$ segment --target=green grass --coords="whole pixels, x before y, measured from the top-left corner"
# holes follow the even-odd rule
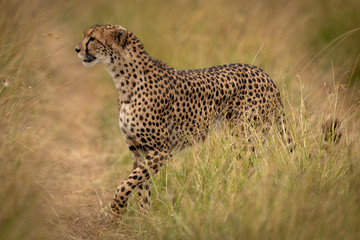
[[[255,2],[227,0],[169,1],[64,1],[0,1],[0,181],[0,239],[357,239],[360,234],[360,160],[359,61],[360,56],[359,3],[354,0],[306,1],[263,0]],[[269,73],[280,88],[290,128],[297,146],[293,154],[289,154],[276,132],[271,134],[266,144],[257,146],[256,155],[250,155],[243,149],[232,149],[233,139],[226,128],[214,130],[205,142],[196,144],[174,154],[174,159],[153,178],[152,207],[148,215],[139,213],[136,199],[131,197],[128,213],[115,223],[110,222],[109,203],[117,186],[132,170],[131,157],[118,127],[117,96],[112,80],[102,67],[84,68],[74,52],[74,47],[82,37],[83,30],[91,25],[104,23],[119,24],[133,32],[141,39],[150,55],[179,69],[196,68],[235,62],[255,64]],[[321,126],[329,115],[340,119],[343,136],[339,144],[324,144]]]

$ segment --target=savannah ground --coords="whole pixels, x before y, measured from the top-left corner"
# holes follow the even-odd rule
[[[360,106],[360,2],[356,0],[300,1],[233,1],[229,0],[185,1],[88,1],[0,0],[0,239],[358,239],[360,235]],[[175,154],[174,160],[153,177],[152,208],[147,215],[139,213],[136,199],[131,199],[128,213],[115,223],[110,222],[109,203],[117,186],[132,170],[132,160],[118,126],[117,95],[112,79],[101,66],[85,69],[73,48],[82,38],[83,30],[95,24],[121,24],[139,37],[150,55],[178,69],[197,68],[236,62],[254,64],[268,72],[280,88],[291,131],[297,146],[293,154],[288,153],[276,133],[270,135],[267,144],[256,147],[257,156],[248,156],[254,163],[250,166],[246,160],[238,160],[237,155],[245,154],[244,150],[231,148],[232,139],[226,128],[214,130],[206,141],[187,148]],[[324,144],[321,125],[329,117],[337,116],[341,121],[342,138],[339,144]]]

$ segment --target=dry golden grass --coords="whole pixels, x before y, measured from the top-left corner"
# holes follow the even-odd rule
[[[195,1],[76,1],[15,0],[0,2],[0,127],[1,131],[0,142],[0,239],[264,239],[356,239],[360,234],[360,170],[359,109],[360,39],[358,1],[304,1],[290,2],[282,0],[250,2],[225,0]],[[148,215],[139,214],[135,199],[131,199],[128,213],[116,224],[112,223],[108,211],[108,204],[118,183],[127,176],[132,167],[131,158],[117,125],[116,91],[109,75],[100,67],[84,68],[74,52],[74,47],[81,39],[83,30],[91,25],[104,23],[120,24],[132,31],[141,39],[150,54],[177,68],[198,68],[232,62],[252,63],[266,70],[280,87],[290,125],[297,144],[295,154],[288,154],[275,133],[266,144],[258,147],[253,168],[236,158],[237,152],[231,149],[231,138],[225,129],[214,131],[207,140],[176,154],[175,159],[154,178],[153,206]],[[339,145],[331,144],[325,149],[320,126],[329,115],[340,117],[343,136]]]

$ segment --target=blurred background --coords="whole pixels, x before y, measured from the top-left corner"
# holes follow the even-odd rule
[[[230,0],[154,0],[88,1],[0,0],[0,239],[189,239],[216,239],[220,237],[258,239],[354,239],[359,236],[360,212],[359,130],[360,68],[360,0],[305,0],[301,1],[269,0],[242,1]],[[304,189],[295,187],[299,178],[277,190],[279,174],[261,174],[251,178],[250,169],[244,170],[249,178],[233,179],[244,183],[251,190],[237,189],[239,197],[234,197],[231,192],[214,195],[222,186],[222,180],[210,186],[214,191],[201,194],[185,184],[176,185],[176,181],[181,181],[184,169],[180,169],[183,163],[195,172],[194,181],[201,175],[204,179],[208,175],[186,161],[201,162],[203,158],[196,152],[209,145],[194,146],[174,159],[180,164],[167,168],[158,180],[159,184],[154,196],[154,209],[148,217],[130,209],[128,217],[116,225],[111,222],[107,208],[117,184],[132,170],[132,160],[118,128],[117,95],[112,79],[102,67],[85,68],[73,49],[82,38],[84,29],[96,24],[118,24],[133,32],[142,41],[149,55],[178,69],[201,68],[230,63],[246,63],[258,66],[268,72],[280,89],[290,124],[300,144],[298,156],[303,154],[305,161],[309,161],[307,149],[320,149],[321,124],[328,116],[341,118],[344,135],[341,145],[331,153],[321,151],[315,161],[330,160],[329,172],[318,174],[326,177],[315,180],[310,176],[319,172],[306,172],[302,161],[298,172],[284,171],[286,165],[276,153],[269,159],[282,167],[284,176],[306,176]],[[240,201],[241,196],[259,199],[257,203]],[[262,201],[260,195],[267,199],[273,196],[274,202]],[[270,214],[267,209],[277,206],[278,211]],[[287,207],[293,209],[296,214],[287,215]],[[169,192],[168,183],[174,190],[183,194]],[[170,184],[168,178],[179,179]],[[277,201],[275,196],[286,196]],[[199,181],[200,188],[204,187],[204,182]],[[183,200],[183,195],[193,200]],[[224,215],[217,215],[220,208]],[[312,207],[304,205],[311,201]],[[131,205],[136,210],[136,201]]]

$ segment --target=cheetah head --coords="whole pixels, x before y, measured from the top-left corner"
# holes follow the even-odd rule
[[[76,46],[75,50],[85,66],[92,66],[100,62],[104,64],[110,62],[111,56],[116,52],[121,54],[125,47],[127,41],[127,37],[128,33],[126,29],[118,25],[96,25],[84,31],[84,39]]]

